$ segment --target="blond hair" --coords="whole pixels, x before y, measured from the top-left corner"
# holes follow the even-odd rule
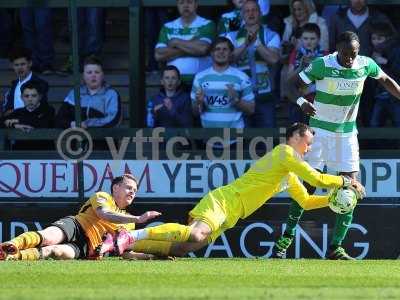
[[[307,20],[310,16],[310,15],[317,11],[314,3],[313,0],[290,0],[289,4],[290,14],[291,15],[293,19],[293,23],[294,27],[299,27],[299,23],[298,25],[296,18],[293,15],[293,6],[294,2],[300,2],[304,5],[307,16]]]

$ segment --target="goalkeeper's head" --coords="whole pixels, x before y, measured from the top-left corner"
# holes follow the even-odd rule
[[[314,130],[306,124],[300,123],[295,123],[286,129],[286,143],[292,147],[299,155],[304,156],[304,154],[311,150],[311,146],[313,142]]]

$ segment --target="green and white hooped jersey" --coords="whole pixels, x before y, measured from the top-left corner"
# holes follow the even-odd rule
[[[222,72],[215,71],[213,67],[211,67],[197,74],[194,79],[191,94],[192,103],[195,103],[196,93],[197,90],[202,89],[205,95],[203,112],[200,117],[203,128],[244,128],[244,122],[242,112],[233,105],[228,95],[228,91],[227,84],[232,84],[241,99],[248,102],[254,102],[254,96],[249,77],[243,72],[234,67],[230,67]]]
[[[377,79],[381,76],[382,69],[376,64],[374,60],[368,57],[358,55],[351,69],[343,67],[338,63],[337,52],[335,53],[316,59],[304,70],[299,75],[306,84],[316,82],[316,94],[314,104],[317,113],[310,119],[309,123],[311,127],[323,129],[334,133],[349,134],[357,134],[356,120],[358,112],[359,104],[365,80],[368,76]]]
[[[185,40],[189,40],[196,38],[208,43],[211,44],[215,34],[215,24],[211,21],[196,15],[196,17],[190,25],[191,26],[184,27],[180,18],[170,22],[165,23],[160,32],[158,42],[154,48],[158,48],[167,47],[170,40],[174,38]],[[205,69],[211,66],[211,60],[209,56],[201,57],[194,57],[187,56],[174,59],[168,62],[168,65],[173,65],[178,68],[182,76],[193,76],[200,71]]]

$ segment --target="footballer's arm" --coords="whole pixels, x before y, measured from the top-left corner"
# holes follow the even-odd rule
[[[315,108],[312,103],[308,102],[305,98],[302,97],[302,91],[306,90],[308,86],[301,77],[299,73],[297,73],[288,78],[288,95],[290,100],[297,103],[301,108],[305,114],[313,116],[316,112]]]
[[[144,223],[151,219],[161,215],[161,213],[156,211],[148,211],[143,214],[140,216],[136,216],[129,214],[125,214],[114,211],[112,211],[104,207],[98,207],[96,210],[96,214],[99,218],[116,224],[137,223]]]
[[[321,196],[317,195],[310,195],[304,185],[300,181],[297,176],[292,173],[288,177],[288,188],[287,190],[291,198],[293,198],[303,209],[308,210],[322,208],[328,206],[329,200],[329,195],[325,195]]]
[[[396,83],[397,82],[388,75],[385,72],[381,71],[380,73],[380,77],[377,79],[380,84],[391,94],[398,99],[400,99],[400,86]]]

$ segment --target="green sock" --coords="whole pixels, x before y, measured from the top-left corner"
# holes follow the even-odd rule
[[[350,225],[351,225],[353,217],[353,211],[350,212],[345,214],[336,214],[336,219],[335,226],[333,231],[333,235],[331,243],[331,245],[338,246],[340,246],[346,235]]]
[[[304,211],[304,209],[295,201],[291,201],[291,203],[287,220],[287,224],[285,232],[285,234],[293,236],[295,235],[295,230],[296,226],[299,222]]]

